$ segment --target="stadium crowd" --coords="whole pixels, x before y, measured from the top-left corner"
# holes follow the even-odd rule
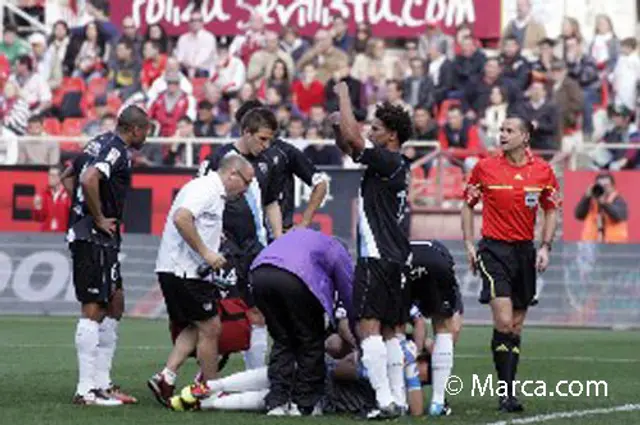
[[[79,17],[69,6],[51,9],[51,17],[45,16],[43,2],[23,1],[23,10],[46,23],[58,15],[65,18],[53,23],[51,35],[20,31],[23,19],[7,13],[0,50],[0,118],[3,124],[2,163],[7,164],[54,164],[73,156],[82,146],[76,142],[50,146],[37,143],[18,145],[12,136],[35,135],[93,136],[114,127],[116,114],[123,103],[144,104],[156,124],[154,135],[185,139],[237,137],[239,128],[233,116],[242,102],[258,98],[277,114],[282,138],[305,140],[299,145],[316,165],[354,166],[348,157],[342,156],[336,147],[308,143],[334,137],[326,117],[338,107],[333,88],[339,80],[348,83],[356,114],[366,130],[376,103],[387,100],[410,110],[414,120],[414,140],[438,141],[442,149],[453,149],[455,160],[465,172],[483,155],[497,147],[498,129],[509,111],[528,117],[535,125],[533,149],[546,151],[548,157],[580,147],[583,141],[603,141],[603,148],[594,151],[590,167],[613,170],[638,168],[640,160],[636,150],[607,150],[606,143],[637,142],[640,138],[635,121],[640,62],[635,38],[618,39],[609,16],[599,14],[593,35],[583,34],[577,20],[566,16],[559,39],[548,38],[543,26],[532,17],[529,0],[518,1],[517,18],[509,22],[497,47],[486,49],[473,33],[473,25],[461,24],[454,35],[447,35],[436,25],[430,25],[418,39],[388,40],[372,36],[370,27],[362,22],[351,32],[344,17],[334,16],[331,26],[316,33],[310,41],[298,35],[296,27],[288,26],[279,34],[267,29],[259,13],[252,15],[248,32],[234,38],[210,33],[198,11],[191,14],[188,32],[171,38],[159,24],[140,30],[129,16],[118,25],[109,21],[109,1],[90,0]],[[148,144],[136,159],[136,166],[185,166],[184,145]],[[430,150],[409,148],[406,154],[413,159]],[[211,147],[196,150],[195,162],[204,159]]]

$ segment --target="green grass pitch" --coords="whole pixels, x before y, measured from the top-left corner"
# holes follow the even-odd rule
[[[76,361],[74,345],[75,318],[54,318],[0,317],[0,424],[112,425],[137,424],[213,424],[238,425],[265,421],[272,424],[305,423],[324,423],[335,424],[363,422],[346,417],[302,418],[268,418],[257,414],[228,412],[171,412],[161,408],[146,387],[146,380],[162,366],[170,347],[166,321],[124,319],[121,325],[118,350],[114,362],[113,379],[124,388],[140,399],[139,405],[111,408],[73,406],[70,402],[76,384]],[[541,423],[560,425],[640,424],[640,410],[587,415],[580,417],[534,416],[614,407],[629,404],[640,405],[640,333],[636,331],[576,330],[536,328],[526,330],[523,339],[519,380],[546,381],[548,392],[561,380],[586,382],[590,380],[607,382],[608,396],[550,397],[521,397],[526,409],[525,413],[514,415],[498,414],[496,397],[471,395],[472,375],[476,374],[483,378],[494,371],[489,352],[490,328],[466,326],[463,330],[456,352],[454,374],[461,377],[465,387],[460,395],[448,397],[453,408],[453,416],[443,418],[397,419],[397,423],[432,423],[458,425],[479,425],[505,421],[504,425],[522,423]],[[196,370],[191,360],[180,374],[178,386],[187,385]],[[242,357],[236,354],[223,373],[242,369]],[[534,384],[528,391],[532,392],[537,388]]]

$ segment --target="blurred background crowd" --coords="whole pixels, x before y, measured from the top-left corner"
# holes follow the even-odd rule
[[[221,36],[206,29],[198,8],[189,15],[188,31],[178,36],[168,36],[160,25],[152,25],[141,31],[130,16],[117,23],[110,21],[109,0],[88,0],[81,10],[74,0],[42,0],[20,0],[15,3],[34,19],[52,26],[50,36],[36,30],[22,17],[5,10],[0,49],[0,118],[2,125],[0,164],[57,164],[75,155],[83,145],[79,142],[17,144],[14,136],[92,136],[115,127],[115,115],[124,102],[145,104],[156,124],[153,135],[176,139],[225,138],[239,135],[234,113],[243,101],[258,98],[276,113],[282,127],[280,136],[296,142],[316,165],[353,166],[334,146],[313,143],[333,136],[325,118],[338,107],[333,87],[341,79],[348,84],[356,113],[365,131],[377,103],[385,101],[404,106],[414,116],[415,141],[437,141],[441,149],[451,152],[451,163],[464,175],[478,158],[498,148],[499,127],[507,114],[514,112],[526,116],[536,128],[531,147],[549,159],[579,148],[585,142],[603,142],[581,166],[599,169],[619,170],[640,168],[640,157],[636,149],[607,149],[607,143],[638,143],[640,134],[635,124],[640,66],[636,38],[618,38],[615,25],[608,15],[597,15],[594,33],[585,33],[575,18],[564,17],[560,36],[552,39],[532,14],[529,0],[517,0],[517,17],[506,24],[500,43],[488,46],[476,37],[471,24],[459,25],[454,34],[445,34],[437,24],[429,25],[419,38],[390,40],[374,37],[366,22],[350,29],[344,16],[334,15],[329,26],[318,31],[309,39],[301,37],[295,27],[288,26],[278,33],[266,29],[263,17],[257,12],[251,16],[247,32],[235,37]],[[186,162],[184,143],[148,144],[134,160],[137,166],[184,166]],[[204,144],[195,148],[194,166],[216,146]],[[433,147],[407,148],[406,155],[415,159],[432,151]],[[425,161],[419,172],[428,177],[434,161]]]

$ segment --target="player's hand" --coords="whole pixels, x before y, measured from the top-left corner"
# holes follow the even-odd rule
[[[472,242],[466,242],[465,244],[465,248],[467,256],[468,261],[470,266],[470,270],[471,270],[474,276],[477,275],[477,265],[478,261],[477,254],[475,247]]]
[[[542,246],[537,252],[536,263],[536,268],[538,272],[544,272],[547,268],[549,264],[549,252],[547,247],[546,246]]]
[[[42,198],[40,195],[36,195],[34,198],[34,208],[37,210],[41,210],[42,208]]]
[[[334,86],[334,91],[336,95],[341,96],[349,96],[349,89],[347,84],[343,81],[341,81]]]
[[[226,261],[225,257],[213,251],[208,251],[203,257],[207,264],[208,264],[215,270],[223,268],[227,261]]]
[[[95,220],[95,224],[98,229],[112,237],[115,235],[117,228],[117,220],[114,218],[110,218],[102,217]]]

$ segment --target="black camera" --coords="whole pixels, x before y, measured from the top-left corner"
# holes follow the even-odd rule
[[[604,194],[605,190],[603,186],[601,184],[597,183],[593,185],[591,192],[592,196],[596,197],[596,198],[601,196]]]

